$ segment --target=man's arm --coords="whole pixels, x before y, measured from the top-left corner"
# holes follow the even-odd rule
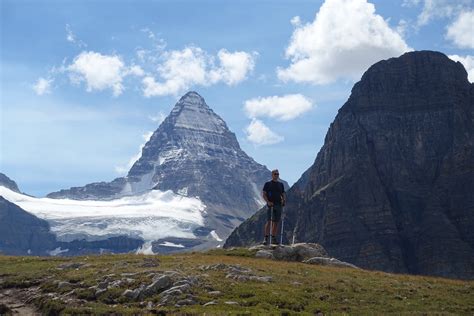
[[[285,206],[286,202],[286,192],[283,192],[281,196],[282,200],[282,206]]]
[[[271,207],[273,206],[273,203],[268,199],[266,191],[262,191],[262,195],[268,206]]]

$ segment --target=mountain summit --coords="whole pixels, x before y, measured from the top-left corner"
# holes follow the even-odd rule
[[[198,197],[206,205],[205,212],[206,227],[197,234],[208,234],[213,231],[214,241],[220,242],[239,224],[257,210],[263,203],[260,192],[264,182],[270,178],[270,171],[264,166],[256,162],[241,149],[234,133],[230,131],[224,120],[210,109],[203,98],[197,92],[187,92],[176,104],[168,116],[154,133],[144,147],[141,156],[131,168],[126,177],[118,178],[110,182],[94,183],[49,194],[49,198],[67,198],[79,200],[109,200],[125,196],[138,195],[151,190],[170,191],[189,197]]]
[[[284,236],[289,240],[320,243],[334,257],[361,267],[395,272],[433,275],[474,279],[474,85],[467,80],[467,73],[462,65],[437,52],[422,51],[408,53],[396,58],[381,61],[370,67],[353,89],[350,98],[339,111],[326,136],[325,141],[313,164],[289,191]],[[265,215],[262,211],[236,229],[226,242],[226,246],[249,244],[262,238],[261,231],[255,228],[263,225]]]

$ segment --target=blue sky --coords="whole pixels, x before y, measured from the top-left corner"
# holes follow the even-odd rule
[[[23,192],[38,196],[61,189],[99,181],[109,181],[124,174],[136,157],[150,132],[157,129],[162,118],[167,115],[181,95],[190,90],[198,91],[214,111],[221,116],[236,135],[243,149],[258,162],[280,170],[281,176],[291,184],[312,164],[337,111],[349,97],[352,86],[369,66],[379,60],[398,56],[409,50],[438,50],[465,64],[470,81],[474,81],[474,3],[469,0],[432,0],[368,1],[364,0],[286,1],[81,1],[1,0],[1,18],[0,103],[0,170],[16,181]]]

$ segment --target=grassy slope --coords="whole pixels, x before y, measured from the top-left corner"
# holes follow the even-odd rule
[[[164,256],[120,255],[109,255],[63,258],[15,257],[0,256],[0,289],[38,287],[41,296],[34,300],[36,306],[44,313],[59,311],[66,313],[101,313],[116,312],[125,314],[130,313],[155,313],[162,311],[178,313],[243,314],[313,314],[318,311],[333,314],[386,314],[390,313],[403,314],[474,314],[474,282],[420,276],[398,275],[369,271],[318,266],[289,262],[281,262],[253,258],[252,253],[242,249],[228,251],[219,250],[202,253],[195,253]],[[150,283],[148,272],[175,270],[187,275],[199,276],[201,285],[192,289],[200,305],[180,307],[155,307],[149,312],[138,302],[132,302],[120,296],[126,287],[110,290],[96,298],[93,291],[86,288],[98,283],[105,275],[113,273],[118,274],[128,272],[146,272],[137,277],[136,283],[127,287],[132,289],[142,283]],[[269,283],[254,281],[241,282],[225,278],[226,272],[218,270],[203,271],[199,266],[217,263],[236,264],[252,269],[256,275],[273,276],[273,282]],[[75,290],[71,297],[76,298],[67,304],[47,297],[46,293],[51,292],[63,294]],[[56,269],[59,265],[71,262],[80,262],[89,264],[78,269],[64,270]],[[158,258],[160,262],[158,267],[147,267],[143,264],[151,258]],[[54,280],[68,281],[75,284],[59,289]],[[207,292],[216,290],[222,292],[222,296],[214,297]],[[213,300],[217,301],[219,305],[205,306],[201,305]],[[239,306],[225,304],[226,300],[238,302]],[[145,301],[159,302],[158,295]],[[78,304],[76,299],[83,299],[82,303]]]

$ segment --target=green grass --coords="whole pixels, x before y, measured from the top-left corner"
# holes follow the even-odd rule
[[[66,258],[14,257],[0,256],[0,288],[24,288],[36,286],[41,296],[33,302],[43,314],[112,314],[168,313],[185,315],[202,314],[260,314],[287,315],[300,314],[314,315],[318,310],[326,314],[361,314],[365,315],[384,314],[415,314],[474,315],[474,282],[421,276],[399,275],[370,271],[309,265],[300,263],[275,261],[254,258],[254,253],[245,249],[215,250],[203,253],[192,253],[163,256],[125,255],[108,255]],[[199,286],[192,287],[192,293],[199,304],[181,307],[170,306],[154,307],[151,311],[144,308],[148,302],[159,303],[158,295],[146,299],[142,302],[130,300],[120,295],[125,289],[138,287],[142,283],[148,284],[152,281],[148,273],[158,273],[171,270],[177,271],[186,276],[199,276]],[[228,272],[221,270],[203,270],[199,267],[218,263],[241,266],[252,269],[253,273],[260,276],[272,276],[273,282],[267,283],[256,281],[238,281],[224,277]],[[98,295],[90,288],[108,275],[112,279],[121,279],[120,273],[138,273],[133,284],[126,284]],[[75,301],[66,303],[60,299],[52,299],[50,294],[65,295],[72,290],[76,291],[71,296]],[[61,264],[75,262],[87,264],[79,269],[62,270],[58,269]],[[158,267],[150,267],[145,264],[151,258],[159,259]],[[72,283],[58,290],[57,281],[66,281]],[[219,304],[205,307],[201,305],[214,300]],[[222,295],[212,296],[209,291],[220,291]],[[226,305],[226,301],[234,301],[240,305]]]

